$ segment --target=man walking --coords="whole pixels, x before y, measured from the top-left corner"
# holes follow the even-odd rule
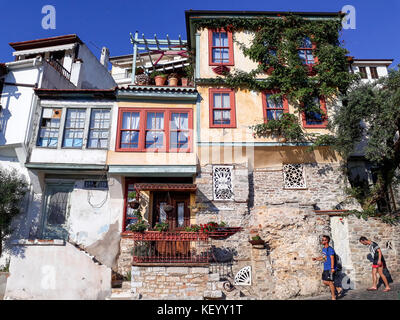
[[[338,287],[336,289],[334,283],[337,269],[334,249],[329,245],[330,237],[326,235],[322,236],[321,244],[323,245],[322,252],[322,256],[311,259],[314,261],[324,261],[324,270],[322,274],[322,280],[325,285],[329,287],[331,292],[332,300],[336,300],[336,295],[335,288],[338,295],[342,293],[343,289]]]
[[[377,289],[377,274],[378,272],[385,285],[385,289],[382,291],[387,292],[391,290],[389,286],[388,281],[386,277],[383,272],[383,268],[386,267],[385,260],[378,244],[377,243],[367,239],[366,237],[362,236],[361,236],[359,240],[363,245],[368,245],[369,247],[370,252],[373,258],[372,271],[372,279],[373,283],[372,287],[371,287],[366,290],[371,291],[376,291]]]

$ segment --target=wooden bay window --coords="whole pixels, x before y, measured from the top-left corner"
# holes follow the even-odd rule
[[[118,128],[118,135],[116,147],[116,151],[163,152],[191,152],[192,134],[193,126],[191,109],[149,109],[127,108],[121,108],[119,111]]]

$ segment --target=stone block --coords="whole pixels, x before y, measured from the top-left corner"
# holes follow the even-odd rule
[[[223,296],[223,294],[221,290],[216,290],[212,291],[206,291],[203,293],[203,297],[206,298],[216,299],[224,297]]]

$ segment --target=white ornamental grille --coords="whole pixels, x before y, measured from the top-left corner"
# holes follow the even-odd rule
[[[283,169],[284,187],[288,189],[299,189],[306,188],[305,176],[304,173],[304,168],[302,164],[283,164]]]
[[[214,200],[233,200],[234,192],[233,194],[232,171],[233,167],[229,166],[213,166],[213,186]]]

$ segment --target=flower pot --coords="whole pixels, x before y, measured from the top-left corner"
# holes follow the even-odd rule
[[[166,77],[164,76],[155,76],[155,78],[154,78],[156,86],[162,86],[164,85],[166,81]]]
[[[138,209],[140,204],[139,205],[139,201],[136,199],[132,199],[134,200],[129,201],[129,206],[133,209]]]
[[[150,79],[149,76],[143,73],[143,74],[136,75],[136,81],[137,85],[148,85],[150,83]]]
[[[173,78],[169,78],[168,83],[169,81],[169,86],[177,86],[178,82],[178,78],[172,77]]]
[[[188,86],[188,78],[181,78],[182,86],[186,86],[184,87]]]
[[[163,210],[167,213],[172,212],[174,208],[173,206],[169,205],[165,205],[163,208]]]

